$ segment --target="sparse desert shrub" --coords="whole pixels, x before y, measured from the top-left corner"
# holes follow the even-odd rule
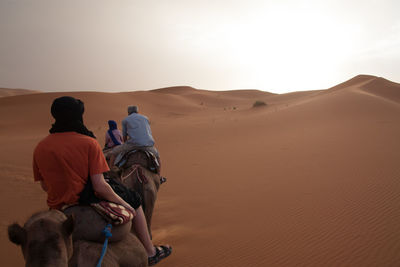
[[[257,107],[266,106],[268,105],[263,101],[260,101],[258,100],[254,102],[253,107]]]

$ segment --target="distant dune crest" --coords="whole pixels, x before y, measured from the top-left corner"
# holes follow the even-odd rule
[[[198,90],[194,88],[189,86],[172,86],[174,87],[169,87],[157,89],[151,90],[152,92],[170,94],[175,94],[179,95],[196,92]]]
[[[381,97],[395,101],[400,103],[400,84],[387,80],[383,78],[376,78],[374,79],[373,79],[367,83],[361,86],[361,89],[367,92],[375,95]]]
[[[0,88],[0,97],[4,97],[20,95],[31,94],[37,93],[41,93],[41,91],[25,89],[16,89],[4,88]]]
[[[400,84],[388,80],[381,77],[370,75],[358,75],[344,82],[327,89],[330,91],[334,91],[352,87],[358,87],[370,93],[377,94],[384,97],[393,97],[396,99],[400,99],[399,92]],[[177,95],[188,95],[201,92],[205,93],[210,92],[220,92],[227,96],[242,97],[256,96],[265,97],[267,93],[269,96],[278,95],[278,94],[263,91],[255,89],[245,89],[218,91],[202,89],[197,89],[190,86],[173,86],[150,90],[148,92]],[[39,93],[43,93],[43,91],[26,89],[0,88],[0,97],[4,97]],[[293,94],[292,92],[287,94]]]
[[[358,86],[363,86],[363,87],[367,84],[373,84],[376,86],[386,86],[390,85],[391,86],[395,85],[396,86],[400,86],[400,84],[392,82],[384,78],[371,75],[358,75],[344,82],[330,88],[328,89],[330,90],[341,89],[349,87]]]
[[[330,92],[342,90],[356,90],[387,99],[396,102],[400,102],[400,84],[388,80],[384,78],[370,75],[358,75],[351,79],[328,89],[327,91]]]

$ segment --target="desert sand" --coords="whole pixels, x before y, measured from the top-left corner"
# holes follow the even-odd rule
[[[53,99],[63,95],[71,95],[84,101],[86,108],[84,119],[103,147],[107,121],[114,118],[119,124],[126,114],[126,106],[133,104],[139,105],[141,113],[150,118],[153,134],[163,162],[162,174],[169,179],[159,192],[153,219],[153,237],[155,243],[170,243],[174,249],[173,255],[158,265],[167,267],[246,266],[400,266],[400,84],[373,76],[362,75],[326,90],[299,92],[279,95],[256,90],[216,91],[199,90],[189,87],[177,87],[126,93],[77,92],[63,93],[34,93],[0,98],[0,194],[2,202],[0,209],[1,222],[0,240],[1,266],[24,266],[20,248],[8,241],[6,231],[7,225],[15,221],[22,223],[35,211],[46,209],[45,194],[32,178],[31,161],[33,150],[38,141],[47,135],[52,121],[49,110]],[[256,100],[266,102],[267,106],[252,108]]]

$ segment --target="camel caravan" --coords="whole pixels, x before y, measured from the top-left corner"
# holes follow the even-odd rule
[[[84,110],[82,101],[71,97],[62,97],[54,100],[51,112],[56,121],[52,126],[49,136],[39,143],[34,153],[34,178],[41,183],[43,190],[47,192],[49,210],[33,214],[25,223],[23,227],[16,223],[7,227],[10,241],[20,246],[27,266],[33,267],[58,266],[110,266],[137,267],[154,265],[171,254],[172,248],[168,245],[154,246],[151,239],[151,222],[159,186],[167,180],[160,175],[161,164],[158,153],[153,146],[141,146],[129,144],[124,131],[124,142],[114,142],[114,147],[107,146],[107,134],[105,148],[99,152],[99,146],[92,133],[84,126],[82,116]],[[61,162],[66,162],[62,169],[73,168],[73,172],[83,173],[72,178],[65,176],[61,181],[54,177],[54,167]],[[76,167],[76,157],[83,151],[89,152],[89,159],[94,158],[93,163],[89,162]],[[70,192],[74,189],[67,190],[69,181],[74,179],[83,180],[76,193]],[[109,122],[110,128],[108,132],[114,140],[115,125]],[[137,115],[137,107],[128,107],[128,115]],[[59,154],[50,159],[45,156],[55,151]]]

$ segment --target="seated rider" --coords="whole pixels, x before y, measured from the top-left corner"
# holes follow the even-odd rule
[[[117,123],[113,120],[109,120],[108,122],[109,128],[106,133],[105,138],[105,149],[109,149],[114,147],[123,143],[123,139],[121,131],[117,129]]]
[[[161,165],[159,154],[157,150],[154,146],[155,142],[153,138],[151,130],[149,121],[147,117],[138,113],[138,106],[128,106],[128,115],[122,122],[122,130],[123,138],[125,143],[120,146],[116,147],[112,150],[112,154],[110,160],[110,164],[111,168],[115,166],[115,159],[118,154],[131,151],[132,150],[139,149],[151,152],[157,159],[160,167]]]
[[[43,190],[47,192],[47,204],[52,209],[62,209],[63,206],[80,203],[80,195],[86,184],[90,181],[96,196],[105,200],[119,204],[132,211],[136,216],[133,218],[132,223],[139,239],[142,243],[147,252],[148,256],[149,265],[153,265],[172,253],[172,249],[169,245],[161,246],[154,246],[152,242],[147,227],[146,221],[139,197],[133,207],[115,193],[108,183],[104,180],[103,173],[109,170],[109,169],[99,144],[96,140],[92,132],[87,129],[83,122],[84,105],[83,102],[72,97],[65,96],[55,99],[51,107],[51,114],[55,118],[55,122],[49,132],[51,133],[41,141],[34,150],[33,164],[34,180],[40,182]]]

